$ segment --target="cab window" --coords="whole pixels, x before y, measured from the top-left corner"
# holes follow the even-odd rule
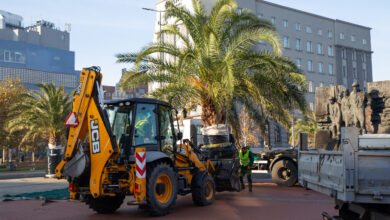
[[[112,120],[112,130],[118,141],[120,149],[121,155],[119,156],[124,156],[129,154],[130,152],[130,146],[131,142],[130,137],[131,137],[132,115],[132,106],[124,106],[122,107],[115,107],[116,111],[114,115],[111,117],[110,113],[109,116],[111,122]]]
[[[161,146],[161,150],[165,153],[169,155],[171,155],[174,151],[174,144],[173,129],[171,119],[171,112],[169,108],[164,106],[160,106],[159,111],[160,118],[161,122],[160,130]]]
[[[150,145],[156,144],[157,146],[157,142],[156,135],[157,137],[156,120],[156,106],[153,104],[137,104],[136,115],[134,127],[134,146],[145,145],[145,144]]]

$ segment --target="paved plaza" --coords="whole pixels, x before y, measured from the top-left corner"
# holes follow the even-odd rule
[[[179,196],[174,209],[169,215],[157,218],[160,219],[272,219],[278,220],[289,219],[309,220],[322,218],[321,213],[325,211],[333,215],[338,214],[334,208],[334,199],[299,186],[289,187],[279,187],[268,179],[255,179],[254,188],[254,192],[250,193],[246,191],[238,192],[229,192],[217,193],[215,201],[212,205],[204,207],[198,207],[194,206],[190,195],[184,196]],[[147,213],[139,209],[135,206],[128,206],[125,201],[117,212],[110,215],[96,214],[83,203],[78,201],[60,200],[54,200],[43,205],[42,200],[18,200],[0,202],[0,219],[12,220],[19,219],[91,219],[144,219],[151,218]],[[24,179],[0,180],[0,192],[9,194],[44,190],[60,189],[67,186],[66,181],[62,180],[38,178],[22,178]]]

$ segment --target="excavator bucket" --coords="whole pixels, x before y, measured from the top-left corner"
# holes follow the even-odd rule
[[[216,191],[220,192],[223,191],[240,191],[239,174],[239,162],[237,150],[233,144],[227,143],[221,143],[223,144],[218,144],[202,146],[201,151],[204,157],[208,158],[212,163],[215,169],[215,174],[214,174],[216,185]]]

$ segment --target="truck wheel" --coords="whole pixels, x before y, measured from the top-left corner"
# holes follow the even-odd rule
[[[288,160],[281,160],[277,162],[273,165],[272,172],[272,178],[278,186],[287,186],[289,187],[295,185],[298,176],[297,169],[295,165],[292,161]]]
[[[206,174],[207,175],[198,175],[194,177],[197,178],[202,178],[202,180],[197,181],[196,179],[192,180],[201,184],[195,184],[192,188],[192,195],[193,203],[198,206],[204,206],[212,204],[214,200],[215,196],[215,183],[212,177]]]
[[[97,212],[103,214],[112,213],[116,211],[121,205],[122,204],[125,197],[126,196],[121,195],[112,197],[108,197],[94,198],[90,195],[85,198],[85,200],[86,204],[92,209]]]
[[[147,191],[146,195],[147,199],[147,206],[149,213],[153,216],[162,216],[168,214],[174,206],[177,196],[177,181],[175,173],[172,167],[166,163],[162,162],[158,163],[154,163],[151,167],[147,167]]]

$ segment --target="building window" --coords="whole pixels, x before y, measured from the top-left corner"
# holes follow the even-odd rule
[[[346,49],[344,48],[342,49],[341,50],[341,57],[342,59],[346,59]]]
[[[298,31],[302,30],[301,29],[301,24],[297,23],[295,25],[295,29]]]
[[[341,32],[340,35],[340,39],[343,40],[345,39],[345,36],[343,32]]]
[[[363,38],[362,40],[362,44],[365,45],[367,44],[367,40]]]
[[[312,33],[312,30],[310,26],[306,26],[306,32],[308,33]]]
[[[5,50],[4,53],[4,61],[10,62],[11,60],[11,52],[9,50]]]
[[[309,92],[313,92],[313,81],[308,81],[308,88]]]
[[[328,56],[333,56],[333,48],[330,44],[328,47]]]
[[[317,34],[320,36],[322,36],[322,29],[318,29]]]
[[[362,54],[361,59],[362,57],[362,63],[365,63],[366,61],[366,54],[364,54],[366,53]]]
[[[289,48],[289,38],[286,36],[284,36],[283,39],[284,48]]]
[[[301,59],[299,58],[296,59],[296,64],[299,69],[301,69]]]
[[[277,124],[274,130],[274,137],[275,143],[280,143],[281,141],[281,135],[280,128]]]
[[[274,24],[275,24],[276,18],[275,17],[271,17],[271,23]]]
[[[333,64],[329,64],[328,69],[329,67],[329,74],[332,75],[334,74],[333,69]]]
[[[296,39],[296,50],[300,51],[301,49],[301,40],[300,39]]]
[[[342,69],[344,79],[345,78],[347,77],[347,70],[346,66],[343,66]]]
[[[311,110],[314,111],[314,103],[312,102],[311,101],[309,105]]]
[[[332,31],[328,31],[328,37],[329,39],[333,38],[333,32]]]
[[[354,66],[353,68],[353,76],[356,80],[357,76],[357,70]]]
[[[242,14],[242,10],[244,9],[241,8],[237,8],[237,12],[240,16]]]
[[[307,64],[307,68],[309,72],[313,72],[313,62],[310,60],[308,60]]]
[[[283,20],[283,27],[286,28],[288,27],[288,21],[287,20]]]
[[[319,73],[323,73],[323,64],[324,63],[320,62],[318,64],[318,71]]]
[[[306,51],[308,52],[312,52],[312,42],[311,41],[307,41],[307,46]]]
[[[355,36],[353,35],[351,35],[350,38],[352,42],[355,42]]]
[[[362,69],[362,73],[364,81],[365,80],[367,80],[366,70],[364,69]]]
[[[352,54],[352,60],[355,61],[356,61],[356,51],[353,51]]]
[[[20,52],[14,52],[15,58],[15,62],[18,63],[25,63],[25,54],[24,54]]]
[[[321,55],[323,54],[323,47],[321,43],[318,43],[317,48],[317,53]]]

